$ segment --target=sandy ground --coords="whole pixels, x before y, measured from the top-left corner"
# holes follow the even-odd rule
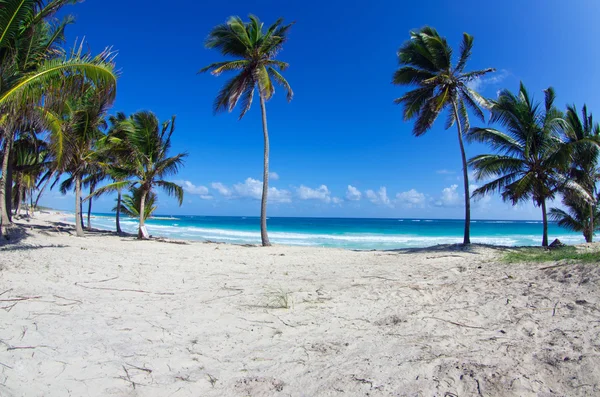
[[[141,241],[98,232],[78,239],[70,227],[49,223],[56,215],[40,215],[16,243],[0,246],[0,396],[475,396],[600,396],[600,327],[599,294],[600,271],[596,265],[573,265],[542,269],[555,264],[509,265],[499,263],[500,250],[480,246],[464,252],[451,247],[392,252],[357,252],[333,249],[282,247],[260,248],[207,243],[176,244],[171,242]]]

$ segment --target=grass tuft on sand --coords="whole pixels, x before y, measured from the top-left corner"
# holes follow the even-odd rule
[[[503,260],[507,263],[525,263],[529,262],[538,263],[562,261],[564,260],[581,263],[600,263],[600,251],[583,251],[579,250],[575,247],[565,247],[554,249],[548,249],[540,247],[536,247],[534,248],[520,248],[510,252],[504,256]]]

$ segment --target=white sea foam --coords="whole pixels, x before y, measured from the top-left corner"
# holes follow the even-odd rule
[[[387,249],[425,247],[441,244],[453,244],[462,242],[462,237],[458,235],[426,236],[411,234],[347,233],[332,234],[320,233],[279,231],[271,229],[269,235],[272,242],[285,245],[310,246],[323,246],[359,249]],[[255,231],[191,226],[178,226],[178,224],[154,224],[150,223],[146,226],[152,235],[203,241],[207,240],[233,243],[252,244],[260,243],[260,230]],[[503,236],[472,236],[472,242],[477,243],[504,246],[539,245],[541,241],[541,233],[539,234],[514,234]],[[115,220],[111,217],[100,217],[93,223],[93,227],[114,230]],[[130,233],[136,233],[138,225],[137,219],[125,218],[120,221],[123,230]],[[551,237],[558,238],[563,242],[569,244],[583,243],[583,238],[575,234],[570,235],[565,234]],[[491,223],[516,223],[508,221],[495,221]],[[410,220],[415,222],[420,220]]]

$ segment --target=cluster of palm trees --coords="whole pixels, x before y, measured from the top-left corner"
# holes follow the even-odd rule
[[[600,224],[595,221],[599,216],[597,204],[600,198],[596,184],[600,177],[598,158],[600,139],[600,129],[584,106],[580,116],[575,106],[568,106],[565,113],[555,106],[555,91],[551,88],[546,89],[544,104],[536,103],[522,83],[516,94],[506,90],[501,91],[496,99],[485,99],[471,88],[473,82],[494,69],[466,72],[465,67],[471,53],[474,38],[464,33],[458,62],[452,66],[452,49],[434,28],[426,27],[411,34],[411,39],[400,48],[398,55],[401,66],[393,77],[393,84],[415,87],[395,101],[403,106],[405,120],[415,119],[413,132],[418,137],[430,129],[442,111],[447,110],[448,116],[446,128],[457,126],[464,176],[465,220],[464,244],[470,244],[470,197],[499,192],[503,199],[514,204],[529,200],[542,209],[543,221],[543,246],[548,246],[548,215],[560,225],[572,230],[583,232],[586,241],[591,242],[595,231],[600,230]],[[489,144],[495,153],[478,155],[467,161],[463,140],[463,136],[469,141]],[[485,122],[483,108],[490,111],[489,127],[470,127],[469,113]],[[486,183],[474,191],[470,192],[468,166],[474,169],[476,178]],[[547,202],[560,194],[563,198],[563,205],[567,210],[556,208],[547,211]]]
[[[178,172],[186,153],[168,156],[176,118],[161,123],[151,112],[139,112],[129,116],[121,113],[109,117],[107,113],[115,98],[117,77],[109,48],[95,57],[83,52],[83,43],[73,51],[64,51],[64,30],[74,19],[69,16],[57,21],[54,16],[62,7],[77,0],[0,0],[0,143],[2,150],[2,178],[0,186],[1,230],[10,225],[13,206],[18,214],[22,203],[28,199],[32,209],[48,185],[60,184],[61,192],[75,189],[76,235],[83,235],[83,203],[87,201],[89,229],[93,198],[108,192],[117,192],[116,218],[117,232],[121,232],[120,213],[140,218],[139,237],[146,236],[144,223],[156,208],[155,186],[183,201],[183,188],[163,178]],[[548,215],[562,226],[579,231],[590,241],[598,228],[598,158],[600,129],[584,106],[580,117],[575,106],[569,106],[564,113],[554,105],[555,95],[552,88],[547,89],[543,106],[534,101],[522,83],[516,95],[505,89],[496,99],[486,99],[474,90],[474,82],[495,69],[465,71],[473,46],[473,37],[464,33],[457,62],[453,65],[452,48],[434,28],[426,27],[414,32],[398,51],[399,67],[393,77],[393,84],[412,87],[394,102],[403,106],[404,121],[414,120],[413,134],[419,136],[430,130],[441,113],[447,114],[446,129],[456,125],[463,169],[465,209],[464,244],[470,244],[470,198],[496,191],[515,204],[529,199],[542,208],[544,224],[543,246],[548,245]],[[261,211],[261,237],[263,246],[269,246],[266,217],[269,175],[269,141],[265,103],[272,98],[277,84],[283,87],[290,102],[294,93],[282,73],[290,65],[277,59],[291,26],[280,19],[267,28],[252,14],[247,23],[235,16],[211,30],[204,45],[231,59],[212,64],[200,70],[218,76],[231,70],[238,73],[221,88],[214,103],[214,112],[231,111],[241,103],[240,120],[247,113],[257,91],[261,106],[264,144],[264,163]],[[464,140],[488,143],[495,152],[467,159]],[[491,112],[490,125],[500,127],[471,127],[469,114],[485,123],[485,109]],[[486,183],[471,193],[469,181],[469,166],[475,170],[476,178]],[[555,208],[547,211],[546,204],[560,194],[566,210]],[[98,189],[107,179],[111,182]]]
[[[148,215],[156,208],[153,187],[160,187],[178,198],[181,205],[183,194],[182,188],[161,178],[176,172],[186,154],[168,156],[175,118],[161,124],[155,115],[149,112],[139,112],[128,117],[122,114],[109,118],[107,113],[115,99],[118,75],[115,70],[113,54],[109,48],[95,56],[85,53],[83,42],[70,51],[63,49],[65,28],[75,20],[69,15],[58,21],[55,14],[65,6],[78,2],[74,0],[0,0],[0,142],[2,165],[0,188],[0,233],[8,235],[12,223],[13,207],[20,214],[22,203],[28,199],[30,209],[35,208],[40,197],[47,187],[60,183],[61,192],[75,189],[76,226],[77,236],[83,236],[82,204],[88,202],[88,228],[93,198],[112,190],[119,191],[116,213],[140,214],[140,235],[144,230],[144,214]],[[113,183],[95,190],[104,179],[112,179]],[[122,189],[131,190],[131,196],[121,197]],[[86,186],[91,190],[84,199],[82,191]]]

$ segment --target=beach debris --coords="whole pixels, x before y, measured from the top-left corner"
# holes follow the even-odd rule
[[[549,246],[550,249],[565,247],[567,245],[563,243],[558,239],[555,239]]]

